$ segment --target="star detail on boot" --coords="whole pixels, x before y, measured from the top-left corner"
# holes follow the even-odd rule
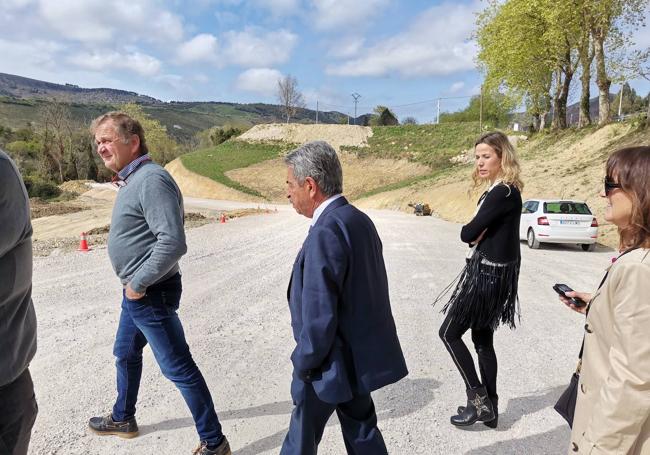
[[[476,408],[478,416],[480,416],[486,413],[489,413],[490,411],[485,402],[487,398],[488,397],[482,397],[481,395],[477,394],[475,398],[471,400],[470,401],[475,408]]]

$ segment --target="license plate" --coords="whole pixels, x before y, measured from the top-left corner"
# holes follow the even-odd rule
[[[560,220],[560,224],[567,225],[579,225],[580,223],[579,221],[573,220]]]

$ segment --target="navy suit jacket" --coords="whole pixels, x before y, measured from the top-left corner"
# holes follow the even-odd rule
[[[295,377],[312,384],[320,400],[330,403],[341,403],[351,400],[355,395],[365,394],[399,380],[409,374],[398,338],[390,304],[387,277],[382,252],[382,245],[374,225],[367,215],[357,209],[341,197],[328,205],[310,230],[295,261],[288,290],[288,297],[294,337],[297,344],[291,356]]]

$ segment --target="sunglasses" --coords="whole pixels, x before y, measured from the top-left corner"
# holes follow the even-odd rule
[[[621,184],[612,181],[607,178],[605,178],[604,183],[604,191],[606,196],[608,196],[612,190],[616,189],[617,188],[622,188]]]

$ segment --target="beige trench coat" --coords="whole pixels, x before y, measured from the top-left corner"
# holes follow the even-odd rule
[[[585,326],[585,342],[573,429],[568,454],[573,455],[650,455],[650,249],[637,249],[619,258],[610,268],[606,281],[592,298]]]

